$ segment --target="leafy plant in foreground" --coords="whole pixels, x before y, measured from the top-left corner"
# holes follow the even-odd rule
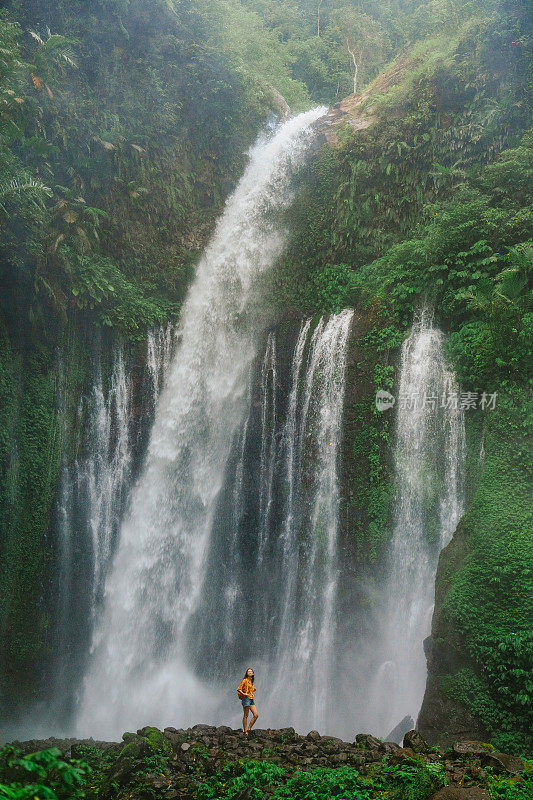
[[[84,780],[91,770],[87,764],[78,760],[65,760],[59,749],[53,748],[27,755],[7,744],[0,752],[0,780],[5,782],[0,784],[0,800],[31,800],[35,798],[42,800],[69,800],[82,797]]]

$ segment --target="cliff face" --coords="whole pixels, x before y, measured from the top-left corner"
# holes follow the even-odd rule
[[[472,668],[472,662],[466,653],[462,633],[452,622],[447,620],[443,611],[443,605],[450,589],[453,574],[459,571],[469,553],[469,547],[463,523],[459,525],[451,543],[441,552],[436,580],[435,608],[432,623],[432,633],[424,643],[428,672],[428,680],[425,694],[417,725],[423,735],[432,743],[448,746],[458,739],[486,741],[490,738],[488,731],[466,704],[451,698],[442,689],[442,679],[456,675],[463,668]]]
[[[528,707],[528,677],[530,673],[529,639],[531,622],[529,604],[533,558],[530,543],[531,512],[529,507],[530,463],[524,436],[523,401],[518,394],[511,398],[502,394],[495,409],[485,420],[482,436],[470,441],[472,492],[470,505],[450,544],[441,553],[436,583],[435,609],[431,634],[426,647],[429,674],[426,694],[419,719],[419,729],[433,741],[448,745],[455,737],[490,739],[498,748],[524,752],[532,746]]]

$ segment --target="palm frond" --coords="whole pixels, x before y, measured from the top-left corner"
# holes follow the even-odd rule
[[[23,196],[35,203],[42,204],[45,197],[52,197],[53,193],[50,187],[26,174],[24,174],[14,177],[0,185],[0,209],[7,213],[6,209],[1,198],[7,198],[10,196]]]

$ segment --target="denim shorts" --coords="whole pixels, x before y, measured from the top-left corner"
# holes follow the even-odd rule
[[[255,704],[255,702],[254,700],[247,697],[246,697],[241,700],[243,708],[245,708]]]

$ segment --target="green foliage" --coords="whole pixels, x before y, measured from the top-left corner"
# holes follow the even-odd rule
[[[90,767],[84,762],[77,760],[65,760],[57,747],[24,756],[21,751],[7,744],[0,751],[0,798],[7,800],[69,800],[84,797],[84,783],[90,771]]]
[[[279,294],[290,303],[308,311],[326,310],[342,301],[347,306],[379,296],[396,305],[405,325],[423,294],[435,298],[443,317],[460,319],[467,299],[459,297],[485,278],[492,280],[509,267],[510,250],[531,239],[532,217],[526,206],[530,203],[532,156],[530,136],[517,143],[515,138],[531,125],[525,55],[531,44],[531,31],[523,17],[495,4],[485,20],[458,26],[454,36],[421,43],[402,55],[376,82],[365,112],[375,120],[366,131],[344,131],[333,155],[327,147],[310,170],[305,171],[292,220],[296,234],[281,269]],[[506,63],[497,55],[495,38],[505,42]],[[342,292],[339,297],[339,278],[342,277]],[[326,297],[330,282],[332,298]],[[517,145],[502,153],[506,145]]]
[[[349,767],[328,768],[324,767],[308,768],[292,772],[291,768],[284,769],[276,765],[258,761],[240,761],[225,765],[216,776],[205,778],[198,783],[195,796],[202,800],[230,800],[245,796],[251,800],[261,800],[267,794],[275,800],[318,800],[335,797],[339,800],[369,800],[380,797],[388,797],[394,800],[427,800],[444,782],[441,765],[427,765],[407,758],[401,765],[391,766],[385,763],[376,765],[371,778],[361,776],[357,770]]]
[[[217,775],[200,781],[196,790],[196,796],[201,800],[218,800],[225,797],[229,800],[238,796],[244,789],[248,790],[247,795],[251,800],[262,800],[264,787],[279,784],[284,777],[285,772],[282,768],[267,762],[253,761],[241,761],[225,765]]]
[[[386,766],[381,775],[387,795],[391,800],[426,800],[445,784],[445,778],[442,771],[442,764],[424,764],[414,759],[406,759],[398,766]]]
[[[453,190],[451,199],[428,205],[424,210],[424,222],[415,225],[415,236],[393,246],[380,258],[357,269],[316,262],[307,278],[298,288],[299,297],[291,297],[291,302],[324,311],[350,304],[375,302],[376,297],[395,307],[406,324],[423,296],[433,301],[439,314],[453,330],[450,342],[450,351],[465,388],[490,389],[509,381],[524,380],[531,351],[531,293],[533,217],[526,204],[532,199],[523,183],[523,175],[533,176],[533,156],[532,139],[528,135],[519,147],[504,152],[501,157],[506,169],[501,171],[490,165],[483,169],[471,170],[468,177]],[[511,191],[513,173],[519,188],[518,196]],[[297,239],[297,245],[306,251],[307,246]],[[285,289],[289,294],[287,278],[283,277]],[[359,237],[359,228],[353,232]]]
[[[43,8],[38,0],[23,4],[13,0],[8,5],[13,16],[0,16],[0,229],[2,233],[0,281],[8,286],[1,304],[8,314],[15,294],[24,320],[56,316],[65,323],[81,310],[94,319],[134,336],[159,319],[175,316],[191,276],[191,264],[207,238],[222,201],[242,168],[244,150],[272,102],[271,84],[285,76],[304,105],[305,89],[286,75],[283,53],[266,40],[261,45],[266,61],[261,67],[257,59],[262,28],[259,17],[249,29],[230,26],[245,51],[241,55],[223,31],[231,3],[201,0],[186,4],[157,0],[148,7],[138,0],[120,6],[91,1],[68,8],[61,3]],[[250,52],[254,53],[258,73],[250,74]]]
[[[517,778],[510,778],[496,777],[490,784],[490,790],[493,800],[529,800],[533,794],[533,777],[530,773]]]
[[[42,650],[44,635],[49,622],[46,611],[41,602],[42,578],[49,556],[45,539],[60,468],[60,437],[57,423],[55,361],[45,343],[36,346],[24,355],[6,343],[6,347],[0,354],[1,369],[13,382],[9,390],[4,422],[9,439],[4,450],[0,488],[0,503],[2,507],[2,524],[0,586],[0,649],[5,688],[15,682],[21,691],[26,688],[26,681],[37,671]]]
[[[361,777],[356,770],[345,767],[340,767],[336,769],[326,768],[318,768],[311,771],[300,771],[288,780],[285,786],[279,788],[272,796],[277,800],[313,800],[326,797],[335,797],[339,800],[366,800],[373,795],[371,782]]]
[[[394,383],[394,359],[403,337],[394,323],[394,315],[390,308],[375,308],[369,332],[357,340],[357,359],[353,367],[348,365],[348,379],[352,385],[357,386],[356,402],[347,404],[345,415],[345,438],[348,443],[343,457],[347,483],[342,495],[349,497],[349,508],[341,510],[341,519],[349,518],[349,533],[353,538],[358,559],[377,562],[390,535],[390,514],[394,497],[391,460],[392,438],[392,418],[385,413],[378,412],[374,400],[377,391],[383,389],[392,391]]]

